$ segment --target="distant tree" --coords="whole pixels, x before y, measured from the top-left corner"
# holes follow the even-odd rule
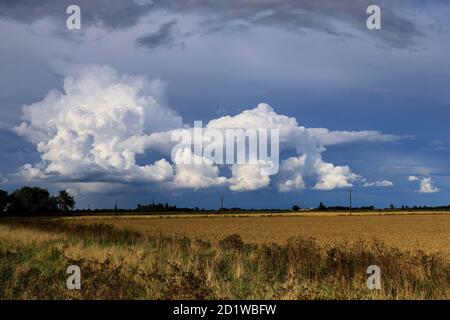
[[[325,210],[328,208],[322,203],[324,202],[320,202],[320,204],[318,208],[320,210]]]
[[[50,196],[47,190],[36,187],[24,187],[15,191],[9,196],[8,200],[9,204],[8,209],[8,213],[15,215],[31,215],[48,214],[56,212],[57,208],[57,203],[56,199]]]
[[[395,208],[395,207],[392,203],[390,206],[390,210],[394,210]]]
[[[300,207],[297,205],[293,205],[292,207],[292,211],[296,211],[300,210]]]
[[[0,214],[3,214],[5,211],[7,207],[8,201],[8,193],[6,191],[0,190]]]
[[[61,190],[56,198],[57,207],[59,211],[66,212],[67,212],[74,209],[75,203],[74,198],[65,190]],[[117,205],[115,208],[116,212],[117,210]]]

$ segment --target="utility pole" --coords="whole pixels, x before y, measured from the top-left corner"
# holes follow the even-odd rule
[[[220,210],[223,211],[224,198],[225,197],[221,196],[221,203]]]
[[[349,213],[351,216],[352,212],[352,191],[354,190],[350,189],[349,190]]]

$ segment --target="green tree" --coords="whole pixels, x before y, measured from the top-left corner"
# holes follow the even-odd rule
[[[8,201],[8,193],[6,191],[0,190],[0,214],[3,214],[7,207]]]
[[[292,210],[292,211],[296,211],[300,210],[300,207],[297,205],[293,205]]]
[[[67,212],[73,209],[75,205],[75,202],[73,196],[72,196],[65,190],[61,190],[56,198],[57,207],[59,211],[66,212]]]
[[[24,187],[15,191],[9,196],[9,200],[8,213],[15,215],[29,215],[50,214],[56,212],[57,207],[54,199],[50,197],[49,193],[47,190],[36,187]]]

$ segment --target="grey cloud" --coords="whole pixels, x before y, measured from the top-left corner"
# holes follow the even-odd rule
[[[82,11],[82,24],[86,26],[100,25],[111,29],[129,27],[137,24],[140,18],[146,15],[155,7],[152,2],[140,1],[119,1],[97,0],[80,0],[76,1],[70,0],[61,0],[57,1],[47,0],[40,1],[30,0],[2,0],[0,3],[0,18],[5,18],[29,24],[45,18],[49,17],[64,24],[67,17],[66,8],[70,5],[75,4],[79,5]]]
[[[177,23],[176,21],[173,21],[162,24],[157,31],[140,37],[136,41],[137,45],[144,47],[150,50],[153,50],[159,47],[164,46],[173,46],[177,44],[176,42],[175,27]]]
[[[416,37],[422,34],[410,19],[398,15],[394,9],[394,3],[386,1],[378,1],[382,8],[382,30],[376,31],[368,31],[365,25],[367,16],[366,9],[373,2],[366,0],[288,0],[282,1],[276,0],[254,1],[230,0],[226,1],[200,0],[187,1],[183,0],[149,1],[141,0],[127,1],[81,0],[76,2],[82,8],[83,18],[83,23],[89,25],[101,25],[111,29],[129,27],[137,24],[141,18],[153,11],[159,11],[178,14],[199,14],[202,20],[200,33],[205,33],[232,28],[237,22],[244,26],[267,26],[286,29],[298,32],[313,30],[336,36],[349,36],[348,32],[341,30],[342,26],[350,26],[352,30],[367,33],[369,37],[376,37],[389,47],[405,48],[413,45]],[[74,2],[70,0],[55,1],[11,0],[2,0],[0,4],[0,16],[28,23],[35,21],[44,17],[51,17],[61,20],[66,19],[65,8]],[[163,24],[157,34],[152,34],[138,38],[138,43],[152,49],[160,43],[164,45],[173,40],[169,33],[173,25]]]
[[[371,31],[366,28],[366,20],[368,16],[366,12],[367,7],[374,2],[366,0],[291,0],[279,1],[275,0],[257,1],[246,1],[232,0],[225,2],[196,0],[187,2],[172,1],[172,7],[179,11],[194,12],[201,12],[212,15],[204,26],[213,31],[227,29],[231,23],[241,22],[240,26],[250,26],[255,25],[276,27],[299,32],[313,30],[336,36],[350,36],[347,31],[340,30],[339,24],[348,25],[354,30],[367,33],[368,36],[374,36],[390,47],[405,48],[414,44],[415,37],[423,35],[411,20],[398,15],[394,9],[392,2],[384,1],[378,1],[382,10],[382,30],[376,31]]]

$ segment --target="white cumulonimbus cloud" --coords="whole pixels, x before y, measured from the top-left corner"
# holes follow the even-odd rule
[[[425,193],[423,194],[432,193],[436,193],[440,191],[440,189],[434,186],[433,182],[431,177],[427,177],[421,178],[414,176],[409,176],[407,181],[414,182],[419,182],[419,189],[416,191],[419,193]]]
[[[177,130],[190,130],[181,117],[167,107],[162,106],[155,97],[163,97],[164,83],[159,80],[149,81],[143,76],[121,75],[111,67],[92,65],[84,68],[75,74],[65,77],[63,91],[52,90],[40,101],[23,107],[23,122],[14,129],[19,134],[35,144],[41,159],[40,163],[24,165],[14,177],[26,180],[42,180],[70,185],[83,190],[97,190],[108,183],[120,185],[145,184],[158,184],[162,187],[198,189],[224,185],[234,191],[254,190],[268,187],[272,184],[279,192],[298,191],[307,187],[307,181],[313,181],[311,187],[320,190],[329,190],[351,186],[362,178],[345,165],[336,165],[323,160],[322,155],[327,146],[366,141],[384,142],[397,140],[403,137],[382,134],[376,131],[333,131],[323,128],[306,128],[298,124],[295,118],[277,114],[269,104],[261,103],[255,108],[246,110],[234,116],[225,116],[209,121],[206,125],[206,129],[279,129],[280,151],[294,152],[296,156],[281,159],[279,173],[272,176],[262,175],[259,167],[267,164],[262,162],[255,165],[235,164],[230,166],[231,176],[226,176],[220,165],[204,156],[198,164],[188,165],[182,160],[186,157],[196,157],[189,148],[180,148],[171,156],[175,142],[171,141],[171,133]],[[161,157],[149,164],[137,164],[136,156],[149,154]]]
[[[75,77],[66,77],[64,81],[64,92],[50,91],[42,101],[23,107],[23,123],[14,130],[36,145],[42,161],[35,166],[27,165],[23,167],[22,174],[26,177],[37,179],[47,179],[101,182],[165,181],[173,175],[173,167],[164,159],[139,167],[135,162],[136,155],[143,153],[150,142],[150,134],[182,126],[182,119],[170,110],[161,107],[153,97],[160,93],[154,90],[161,90],[160,80],[150,82],[139,76],[121,76],[112,68],[101,66],[92,66],[84,69]]]

